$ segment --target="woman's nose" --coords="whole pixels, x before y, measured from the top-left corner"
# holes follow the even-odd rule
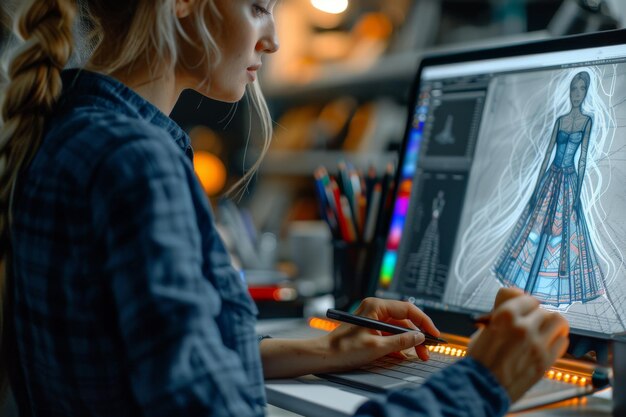
[[[267,34],[261,38],[257,44],[256,48],[258,52],[273,53],[277,52],[280,46],[274,23],[272,21],[271,26],[268,30]]]

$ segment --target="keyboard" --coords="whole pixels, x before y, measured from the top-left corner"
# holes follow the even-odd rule
[[[404,360],[390,357],[384,357],[354,371],[341,373],[323,374],[317,376],[331,381],[374,392],[385,392],[392,389],[417,387],[424,383],[432,374],[460,360],[460,358],[434,352],[431,352],[430,361],[424,362],[416,358]],[[584,386],[568,383],[547,378],[543,378],[528,391],[522,398],[512,405],[510,411],[515,412],[589,394],[594,390],[588,385]]]

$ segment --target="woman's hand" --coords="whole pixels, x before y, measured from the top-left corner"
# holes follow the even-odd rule
[[[368,363],[388,354],[414,348],[418,356],[423,360],[428,360],[429,356],[427,347],[421,344],[424,342],[424,335],[417,331],[394,335],[381,335],[382,332],[348,324],[341,324],[337,329],[322,338],[326,339],[329,355],[329,366],[335,371],[352,369]],[[375,298],[365,298],[355,312],[355,314],[385,322],[415,329],[419,329],[438,337],[440,333],[430,318],[412,303],[392,300],[386,300]]]
[[[569,342],[568,338],[569,324],[560,314],[540,309],[538,301],[533,297],[524,294],[521,290],[512,288],[502,288],[497,295],[490,322],[487,326],[477,331],[472,337],[467,354],[487,367],[508,393],[512,402],[516,401],[533,385],[541,379],[547,369],[560,357],[565,353]]]
[[[418,356],[424,360],[428,360],[428,348],[420,345],[424,340],[424,334],[417,332],[408,332],[398,335],[384,336],[378,331],[343,323],[329,334],[313,339],[264,339],[260,345],[261,356],[265,378],[290,378],[313,373],[322,373],[342,371],[356,368],[388,354],[414,348]],[[410,328],[419,328],[438,337],[440,333],[429,317],[411,303],[373,298],[366,298],[360,305],[355,314]]]

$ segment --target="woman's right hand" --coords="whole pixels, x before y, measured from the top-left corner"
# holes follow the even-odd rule
[[[524,294],[521,290],[513,288],[502,288],[498,292],[489,324],[479,330],[473,335],[468,348],[468,355],[487,367],[508,393],[512,402],[516,401],[533,385],[540,380],[551,365],[566,352],[568,341],[569,324],[562,315],[539,308],[539,300]]]

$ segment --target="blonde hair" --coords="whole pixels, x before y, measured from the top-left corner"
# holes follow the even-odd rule
[[[213,34],[220,23],[221,16],[213,0],[197,0],[193,20],[196,39],[192,40],[182,27],[175,14],[175,0],[127,0],[123,2],[104,0],[27,0],[17,18],[16,32],[23,42],[15,51],[8,68],[8,80],[2,103],[2,122],[0,138],[0,288],[3,292],[6,275],[6,262],[9,258],[12,191],[19,172],[27,166],[39,148],[46,119],[54,108],[62,90],[61,72],[70,60],[75,44],[72,34],[75,15],[79,14],[82,28],[87,32],[84,41],[89,61],[85,68],[108,75],[121,70],[131,71],[138,65],[154,69],[152,76],[156,77],[161,71],[175,70],[177,65],[197,68],[204,65],[207,77],[198,88],[209,86],[212,66],[222,58]],[[247,91],[252,104],[258,113],[264,142],[261,156],[234,186],[239,187],[247,185],[268,149],[272,132],[271,121],[266,103],[258,84],[254,83]],[[185,41],[200,49],[200,63],[180,62],[179,47]],[[0,383],[5,380],[3,365],[0,369]],[[0,327],[0,346],[4,344]]]

